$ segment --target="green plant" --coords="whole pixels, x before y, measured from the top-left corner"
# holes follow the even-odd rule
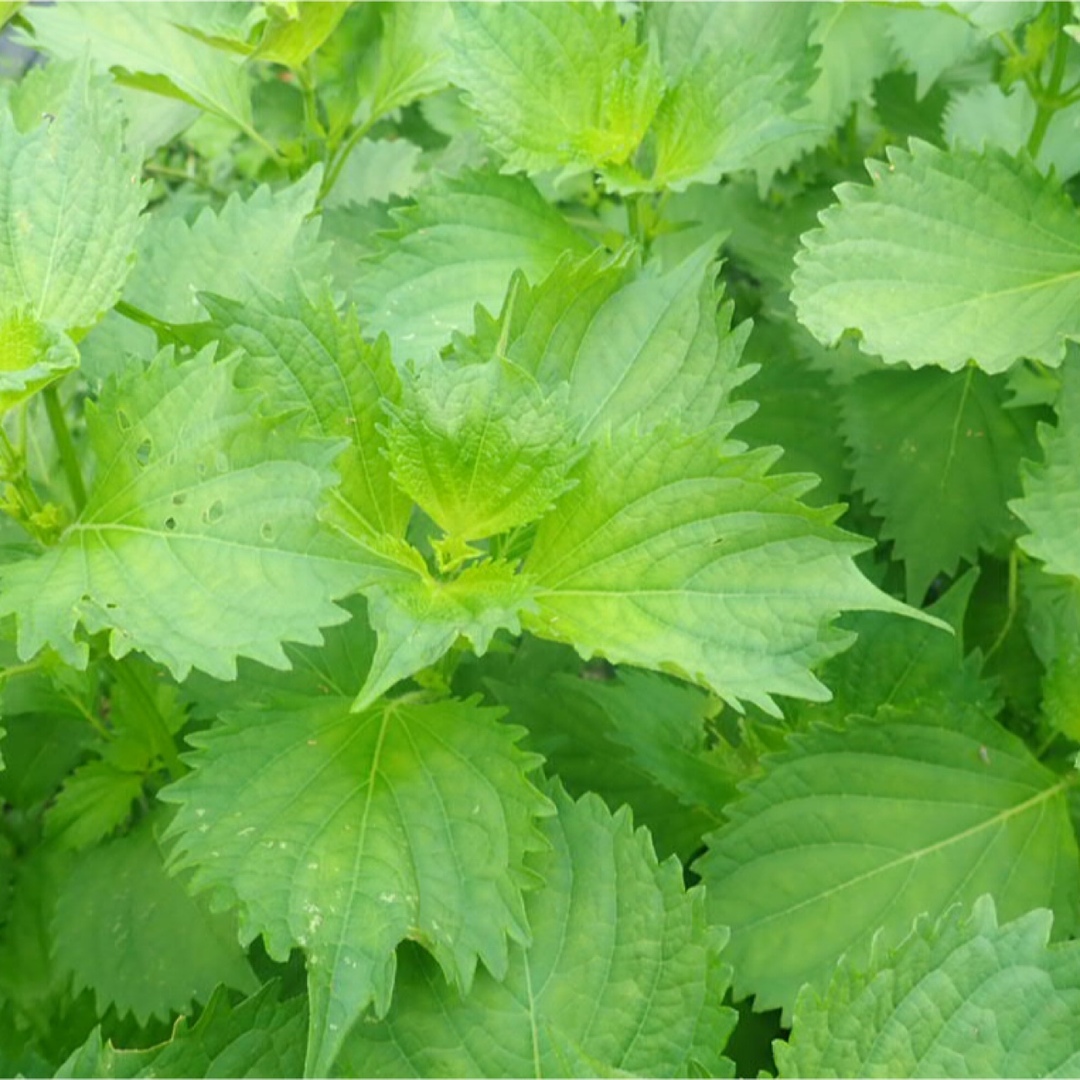
[[[0,712],[0,1070],[35,1075],[721,1075],[764,1068],[795,1075],[1071,1074],[1080,1058],[1075,758],[1080,740],[1080,227],[1077,211],[1080,15],[1072,4],[86,4],[0,8],[7,35],[49,59],[0,83]]]

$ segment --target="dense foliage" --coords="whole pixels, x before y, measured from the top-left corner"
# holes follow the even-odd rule
[[[1080,660],[1080,4],[412,4],[1,4],[0,171],[0,1073],[121,1076],[422,1075],[1077,1075],[1080,1065],[1080,871],[1076,838]]]

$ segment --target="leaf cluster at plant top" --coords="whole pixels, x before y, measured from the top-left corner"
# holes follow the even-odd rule
[[[0,1073],[40,1076],[1073,1075],[1080,1066],[1080,867],[1076,762],[1080,735],[1080,4],[61,3],[0,6]]]

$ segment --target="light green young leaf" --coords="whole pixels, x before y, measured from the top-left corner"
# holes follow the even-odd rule
[[[266,9],[268,17],[253,56],[257,58],[297,68],[317,49],[336,28],[348,10],[348,5],[337,2],[313,2],[309,0],[288,10],[285,4],[268,4]]]
[[[801,321],[822,343],[833,344],[848,327],[861,331],[864,350],[892,362],[905,361],[916,367],[934,364],[955,371],[972,359],[988,373],[1002,372],[1023,356],[1058,365],[1068,340],[1080,335],[1080,215],[1055,182],[1041,177],[1028,162],[1014,160],[999,150],[945,152],[913,139],[911,153],[889,147],[887,163],[869,161],[872,187],[844,183],[837,188],[840,203],[822,214],[823,228],[805,235],[791,294]]]
[[[535,824],[551,807],[526,777],[540,761],[514,747],[522,732],[497,723],[497,712],[452,699],[426,704],[401,699],[355,715],[340,697],[287,713],[239,713],[196,737],[195,770],[161,796],[182,804],[172,831],[178,835],[177,866],[194,868],[194,887],[211,889],[219,902],[240,904],[243,941],[263,933],[269,955],[284,960],[294,945],[307,951],[311,1016],[305,1074],[325,1076],[350,1029],[370,1005],[382,1016],[390,1006],[398,945],[408,937],[431,951],[458,993],[471,986],[478,958],[500,979],[507,969],[507,940],[529,940],[521,890],[533,881],[524,858],[542,844]]]
[[[153,215],[140,241],[137,264],[124,292],[124,300],[165,322],[183,324],[199,321],[207,317],[197,295],[205,290],[241,301],[257,301],[260,288],[280,296],[288,292],[297,273],[306,281],[318,282],[327,272],[331,248],[317,243],[318,223],[307,220],[314,208],[322,171],[318,168],[309,171],[300,181],[275,193],[262,186],[246,201],[233,193],[219,213],[206,208],[191,226],[179,216]]]
[[[906,66],[915,72],[917,98],[924,98],[938,78],[950,68],[971,59],[977,51],[984,38],[953,6],[932,7],[921,5],[916,8],[895,7],[889,10],[887,34]]]
[[[249,83],[241,55],[218,49],[182,28],[186,5],[163,2],[143,7],[113,1],[90,4],[63,4],[26,11],[35,35],[27,43],[61,59],[76,59],[88,51],[93,62],[104,69],[115,69],[120,82],[146,90],[182,98],[237,124],[243,130],[252,131],[252,118]]]
[[[261,384],[277,407],[303,409],[315,432],[325,437],[348,438],[349,446],[334,463],[342,479],[334,494],[340,513],[350,521],[351,532],[360,537],[403,536],[413,506],[392,480],[380,423],[384,419],[382,401],[397,401],[401,388],[384,338],[372,346],[363,340],[354,313],[338,314],[327,289],[322,291],[314,302],[306,296],[298,278],[292,277],[280,299],[252,281],[246,301],[240,303],[204,293],[199,299],[230,346],[243,348],[251,360],[241,365],[240,378]]]
[[[390,420],[384,432],[394,481],[428,513],[452,541],[471,541],[493,536],[538,519],[571,485],[566,476],[576,456],[566,415],[566,392],[546,396],[531,375],[497,354],[485,363],[454,365],[437,359],[405,375],[399,403],[385,403]]]
[[[879,942],[867,966],[843,961],[824,993],[806,987],[796,1002],[790,1043],[774,1043],[780,1077],[841,1076],[1071,1076],[1080,1068],[1080,1037],[1072,1020],[1080,1006],[1080,946],[1075,941],[1049,945],[1053,914],[1045,910],[1031,911],[1000,927],[992,898],[980,896],[969,914],[959,905],[944,915],[936,925],[924,918],[898,948],[890,951]]]
[[[96,996],[99,1015],[112,1005],[120,1016],[130,1012],[141,1025],[153,1016],[168,1020],[171,1013],[188,1010],[192,1002],[205,1003],[219,982],[251,994],[258,984],[237,941],[234,920],[210,913],[205,904],[189,895],[185,882],[166,873],[164,857],[155,834],[155,817],[146,818],[126,836],[84,852],[65,877],[57,901],[54,925],[56,963],[72,973],[76,989],[91,988]]]
[[[980,550],[1004,549],[1017,527],[1005,504],[1020,491],[1020,461],[1034,452],[1035,410],[1006,408],[1007,385],[970,366],[962,372],[888,370],[866,374],[842,391],[843,435],[851,449],[855,483],[864,491],[875,513],[884,518],[880,537],[894,541],[893,555],[905,563],[908,600],[920,604],[931,581],[940,572],[952,576],[961,560],[976,564]]]
[[[906,936],[916,915],[940,916],[950,905],[990,892],[1008,919],[1039,905],[1054,908],[1062,934],[1071,930],[1078,876],[1076,840],[1069,819],[1066,791],[1071,782],[1042,767],[1018,738],[966,705],[953,705],[946,716],[932,703],[907,712],[882,708],[875,719],[859,718],[842,731],[827,728],[789,737],[789,748],[729,811],[730,824],[709,839],[709,852],[695,865],[707,887],[711,918],[732,929],[729,957],[736,971],[736,996],[755,993],[758,1008],[783,1007],[788,1015],[803,983],[823,988],[842,954],[858,967],[864,965],[876,934],[884,947],[892,947]]]
[[[133,250],[143,223],[140,216],[149,190],[139,181],[140,159],[124,147],[120,106],[105,84],[91,78],[87,64],[64,66],[49,83],[56,96],[55,115],[36,113],[24,129],[6,108],[0,110],[0,316],[27,318],[65,330],[86,330],[115,302],[132,264]],[[42,363],[56,367],[56,358],[45,355],[59,343],[42,340],[35,351]],[[93,183],[80,183],[76,178],[93,177]]]
[[[323,493],[333,480],[328,466],[341,448],[339,443],[301,438],[286,421],[258,415],[254,398],[232,387],[235,361],[215,364],[209,351],[177,367],[166,351],[148,370],[106,390],[99,405],[88,407],[89,440],[99,467],[87,507],[55,546],[39,556],[3,567],[0,613],[18,615],[20,656],[27,659],[48,644],[76,667],[86,664],[87,646],[73,637],[80,621],[90,632],[108,628],[115,657],[140,648],[182,679],[193,666],[225,678],[235,677],[235,657],[245,655],[277,667],[286,665],[281,641],[319,642],[318,627],[342,621],[346,613],[330,601],[392,570],[393,563],[352,546],[347,554],[316,520]]]
[[[608,170],[617,187],[681,191],[692,183],[714,184],[723,174],[751,167],[763,151],[820,126],[795,120],[793,115],[813,75],[808,40],[813,4],[763,4],[750,2],[719,5],[660,4],[647,7],[646,27],[658,36],[661,58],[670,86],[658,108],[650,133],[648,177],[638,179],[631,170]]]
[[[354,710],[366,708],[393,685],[435,663],[463,636],[478,656],[485,653],[495,633],[502,628],[513,634],[521,633],[520,612],[533,608],[531,583],[526,575],[516,574],[513,564],[487,560],[471,565],[449,580],[435,580],[417,555],[413,575],[395,581],[392,586],[367,589],[369,619],[378,636],[378,644],[364,685],[353,704]]]
[[[727,398],[754,370],[739,365],[750,322],[731,330],[732,305],[720,303],[722,291],[715,283],[714,245],[705,245],[667,272],[652,264],[642,270],[628,265],[626,256],[611,258],[598,251],[585,260],[563,259],[541,283],[531,287],[520,275],[512,282],[498,322],[479,314],[477,334],[466,345],[470,351],[483,357],[498,349],[550,391],[569,384],[568,410],[577,440],[593,440],[633,422],[642,433],[677,414],[685,430],[696,430],[725,419],[733,423],[751,410],[745,406],[731,407]]]
[[[529,3],[507,4],[457,3],[452,6],[456,23],[454,79],[476,111],[492,145],[506,158],[506,169],[536,172],[568,166],[586,169],[626,163],[643,139],[663,94],[663,76],[649,47],[637,44],[634,19],[623,23],[614,6],[567,3]]]
[[[1009,506],[1031,531],[1018,542],[1024,550],[1043,561],[1048,572],[1080,578],[1080,544],[1076,541],[1080,533],[1080,365],[1070,362],[1062,369],[1062,387],[1057,405],[1058,425],[1054,428],[1041,424],[1039,433],[1044,461],[1042,465],[1029,465],[1025,470],[1023,485],[1024,497],[1012,501]]]
[[[400,225],[396,232],[381,238],[381,251],[373,260],[359,264],[353,290],[360,315],[370,333],[388,333],[397,365],[410,358],[426,362],[433,351],[449,342],[452,332],[469,328],[476,304],[492,309],[502,300],[514,271],[521,270],[532,280],[545,276],[566,250],[583,257],[592,247],[568,226],[559,212],[543,200],[532,184],[521,178],[471,172],[457,178],[439,178],[421,196],[415,206],[394,213]]]
[[[448,84],[451,53],[452,19],[449,4],[433,0],[425,3],[394,3],[384,5],[381,12],[383,30],[375,61],[375,73],[368,103],[371,116],[380,116],[444,88]]]
[[[721,442],[715,430],[688,435],[668,426],[643,440],[631,429],[595,445],[577,472],[578,486],[561,499],[560,512],[542,521],[524,568],[534,578],[539,613],[522,619],[527,628],[545,637],[573,644],[583,655],[600,654],[611,660],[674,672],[708,687],[734,705],[745,699],[775,714],[774,693],[827,701],[828,690],[812,673],[810,667],[849,646],[852,636],[829,625],[841,610],[911,611],[870,585],[851,561],[867,544],[833,526],[839,508],[813,509],[798,501],[814,478],[767,475],[777,451],[739,452],[739,444]]]
[[[528,896],[525,904],[533,934],[529,948],[513,947],[506,976],[498,979],[481,972],[466,999],[438,978],[429,959],[416,950],[403,951],[399,995],[382,1023],[357,1025],[346,1044],[336,1070],[342,1076],[521,1076],[700,1075],[692,1067],[705,1065],[707,1076],[725,1064],[721,1054],[735,1017],[722,1003],[728,972],[715,961],[722,936],[705,927],[701,892],[685,892],[680,864],[672,859],[658,865],[646,830],[635,831],[625,808],[613,816],[594,795],[574,802],[558,788],[554,793],[559,814],[544,827],[549,847],[532,860],[546,887]]]
[[[30,397],[36,392],[78,366],[79,352],[73,341],[53,324],[37,322],[30,313],[14,311],[5,317],[0,315],[0,413],[5,412]]]
[[[288,1078],[302,1075],[304,1038],[307,1021],[304,997],[279,1002],[280,985],[272,981],[235,1007],[230,1004],[228,991],[219,986],[193,1025],[186,1016],[179,1019],[168,1042],[145,1049],[117,1049],[110,1040],[103,1043],[100,1027],[95,1028],[84,1044],[68,1057],[55,1077],[135,1078],[140,1077],[170,1078],[219,1077],[247,1078],[274,1077]]]

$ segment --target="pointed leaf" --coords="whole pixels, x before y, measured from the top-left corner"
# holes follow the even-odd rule
[[[81,765],[70,774],[45,816],[45,835],[54,840],[63,848],[77,850],[96,844],[127,820],[133,801],[143,793],[143,777],[137,772],[124,770],[106,760],[96,759]]]
[[[185,4],[161,3],[143,9],[115,1],[86,5],[58,5],[29,12],[34,34],[31,44],[61,59],[78,58],[88,51],[93,62],[104,69],[118,69],[122,80],[131,85],[183,98],[233,122],[245,130],[251,130],[252,118],[248,78],[241,55],[216,48],[183,29]]]
[[[493,146],[506,158],[506,169],[537,172],[569,165],[587,168],[626,162],[642,140],[659,103],[663,87],[661,72],[647,46],[637,45],[634,19],[623,22],[613,5],[598,6],[569,3],[524,3],[505,5],[458,3],[452,5],[456,23],[454,79],[478,114]]]
[[[426,946],[459,990],[470,986],[478,959],[500,976],[506,971],[507,939],[528,940],[520,889],[529,882],[523,858],[540,844],[534,821],[548,811],[548,802],[525,777],[539,762],[514,748],[521,733],[496,723],[495,712],[455,700],[423,704],[401,699],[352,715],[348,700],[330,699],[299,712],[238,714],[194,738],[196,770],[162,795],[183,805],[176,818],[178,865],[195,867],[194,884],[240,906],[244,940],[263,932],[270,955],[283,960],[295,944],[307,951],[311,1013],[307,1073],[324,1076],[350,1028],[371,1004],[380,1015],[390,1006],[399,943],[409,937]]]
[[[385,5],[381,13],[383,28],[377,55],[377,70],[371,94],[370,108],[373,115],[384,115],[443,88],[448,83],[451,51],[452,19],[449,4],[433,0],[422,5],[409,3]]]
[[[302,1075],[306,1016],[305,999],[299,997],[279,1002],[280,985],[271,982],[235,1007],[230,1004],[228,992],[219,987],[193,1025],[186,1016],[179,1019],[169,1042],[146,1049],[117,1049],[110,1041],[102,1042],[101,1029],[96,1027],[82,1047],[73,1052],[55,1075],[59,1078],[91,1077],[120,1078],[150,1077],[165,1078],[222,1077],[296,1077]]]
[[[924,918],[898,948],[889,951],[880,942],[867,966],[843,962],[823,994],[807,987],[797,1000],[790,1044],[775,1043],[780,1077],[815,1076],[1071,1076],[1080,1068],[1080,1037],[1072,1020],[1080,1003],[1080,945],[1072,941],[1055,945],[1048,944],[1053,917],[1050,911],[1037,910],[999,926],[992,897],[982,896],[968,915],[962,907],[954,907],[935,924]]]
[[[275,404],[285,408],[298,407],[308,411],[314,430],[326,437],[348,437],[351,446],[334,463],[342,479],[337,494],[342,514],[347,514],[358,534],[403,536],[413,506],[391,479],[383,437],[378,427],[383,418],[382,401],[396,401],[401,391],[384,339],[373,346],[363,340],[354,315],[339,315],[326,291],[314,302],[308,299],[295,276],[280,299],[256,284],[243,303],[205,294],[200,299],[229,344],[243,348],[254,363],[241,366],[241,375],[265,386]]]
[[[1035,410],[1006,407],[1006,385],[971,367],[962,372],[892,370],[868,373],[845,389],[841,398],[844,436],[850,447],[856,484],[864,490],[875,513],[884,518],[881,539],[894,540],[893,555],[905,563],[908,600],[920,604],[930,582],[940,573],[952,576],[962,559],[975,565],[980,550],[1004,550],[1017,527],[1005,503],[1020,491],[1020,460],[1034,452]]]
[[[347,6],[334,2],[312,2],[296,4],[290,12],[285,4],[267,5],[268,19],[254,54],[257,58],[297,68],[333,33],[348,10]]]
[[[1015,500],[1009,505],[1032,532],[1021,538],[1020,545],[1026,552],[1044,561],[1047,572],[1080,578],[1080,556],[1076,539],[1080,532],[1080,370],[1076,364],[1069,364],[1062,370],[1062,388],[1057,405],[1058,423],[1056,428],[1040,425],[1040,439],[1043,450],[1044,464],[1026,467],[1024,479],[1024,497]]]
[[[396,683],[437,662],[462,636],[479,656],[485,653],[495,632],[502,629],[518,635],[521,631],[520,613],[533,607],[530,579],[515,572],[514,565],[499,561],[483,561],[467,567],[453,578],[439,581],[432,577],[421,560],[417,558],[415,575],[397,580],[388,588],[375,587],[367,591],[369,617],[378,637],[378,645],[366,681],[352,708],[365,709]]]
[[[464,541],[483,539],[528,523],[543,515],[570,485],[566,475],[574,459],[571,434],[566,421],[566,393],[545,396],[532,376],[498,355],[485,363],[453,365],[436,360],[419,368],[404,378],[400,403],[385,405],[390,417],[385,436],[394,479],[451,538]]]
[[[655,264],[638,271],[599,252],[583,261],[564,260],[538,285],[531,287],[519,277],[510,288],[498,325],[481,322],[471,347],[481,353],[497,348],[550,391],[568,382],[570,411],[577,439],[596,439],[609,427],[617,429],[635,421],[642,432],[677,414],[687,431],[748,414],[745,405],[732,411],[727,402],[732,390],[746,380],[753,370],[739,365],[743,345],[750,330],[749,322],[731,330],[731,304],[719,304],[723,293],[715,284],[714,245],[708,244],[665,273]]]
[[[710,688],[733,704],[745,699],[775,713],[774,692],[826,701],[828,693],[809,668],[851,644],[849,635],[828,625],[841,610],[908,611],[862,578],[852,559],[866,545],[833,525],[837,509],[815,510],[797,500],[812,482],[805,477],[767,475],[777,453],[765,451],[740,453],[738,444],[720,442],[714,431],[685,436],[676,429],[658,428],[650,438],[641,439],[631,430],[595,446],[576,474],[580,484],[562,499],[559,513],[542,521],[524,568],[536,580],[539,615],[527,617],[526,626],[545,637],[572,643],[583,655],[599,653],[611,660],[675,672]]]
[[[709,852],[695,865],[707,887],[711,918],[732,930],[729,958],[735,967],[737,996],[755,993],[757,1008],[791,1007],[803,983],[824,986],[841,955],[863,966],[876,933],[887,948],[901,941],[920,912],[939,917],[949,906],[991,892],[1007,918],[1041,905],[1054,907],[1063,933],[1070,930],[1078,876],[1076,843],[1069,817],[1065,791],[1070,783],[1041,766],[1018,738],[974,710],[956,704],[945,717],[937,704],[909,712],[882,709],[875,720],[860,718],[842,731],[824,728],[789,738],[789,748],[729,811],[731,823],[709,839]]]
[[[1056,365],[1061,362],[1066,340],[1080,335],[1080,215],[1055,182],[1041,177],[1030,164],[993,149],[982,155],[964,149],[947,153],[913,139],[911,153],[889,147],[886,162],[868,162],[873,187],[843,183],[837,190],[840,204],[822,213],[823,228],[805,235],[791,294],[802,322],[822,343],[833,344],[848,327],[861,331],[865,351],[879,354],[888,362],[905,361],[916,367],[933,364],[955,371],[972,358],[988,373],[1002,372],[1023,356]]]
[[[153,214],[139,246],[138,263],[124,293],[124,300],[163,321],[182,324],[204,320],[205,313],[197,294],[206,290],[241,301],[257,298],[259,287],[280,296],[286,293],[296,272],[306,281],[317,281],[328,271],[329,247],[317,245],[318,224],[307,220],[313,211],[322,171],[314,168],[295,184],[274,193],[262,186],[246,201],[233,193],[218,214],[208,208],[190,225],[180,215]]]
[[[90,77],[86,63],[62,68],[53,87],[59,91],[54,115],[38,115],[23,130],[5,108],[0,113],[0,317],[16,314],[63,329],[89,328],[115,302],[132,264],[133,250],[143,222],[139,215],[146,201],[147,187],[139,183],[140,159],[124,147],[120,105],[106,85]],[[4,332],[4,352],[13,347],[10,324]],[[93,183],[79,183],[75,178],[93,176]]]
[[[318,642],[317,627],[342,621],[346,614],[330,600],[349,592],[372,575],[344,557],[337,542],[316,522],[321,496],[333,477],[327,469],[340,444],[299,438],[279,419],[258,415],[251,397],[232,387],[235,361],[215,364],[207,352],[177,367],[164,352],[147,371],[111,388],[88,413],[90,441],[100,465],[87,507],[54,547],[37,557],[3,567],[0,613],[18,613],[20,655],[27,659],[48,643],[76,667],[85,665],[87,647],[73,637],[78,622],[92,632],[110,627],[113,655],[140,648],[182,679],[193,666],[227,678],[234,677],[236,656],[247,655],[279,668],[285,664],[281,641]]]
[[[706,1033],[718,1057],[733,1023],[733,1013],[721,1005],[727,973],[712,970],[721,938],[704,927],[701,892],[685,893],[680,865],[673,859],[658,866],[646,831],[634,831],[626,810],[613,816],[594,795],[573,803],[561,790],[554,791],[559,813],[544,829],[551,848],[533,859],[547,886],[528,896],[527,909],[534,936],[530,948],[513,947],[508,972],[500,981],[482,972],[466,999],[438,979],[428,958],[414,950],[402,953],[400,994],[382,1023],[359,1025],[350,1037],[337,1067],[344,1076],[520,1076],[689,1075],[699,1033]]]
[[[476,303],[492,309],[501,301],[514,270],[522,270],[531,280],[544,276],[566,250],[584,256],[591,246],[567,225],[560,213],[545,202],[533,186],[524,179],[469,172],[460,178],[440,178],[424,191],[415,206],[397,213],[398,231],[380,238],[382,249],[373,261],[359,264],[352,292],[368,332],[389,334],[396,363],[412,358],[426,361],[432,351],[449,342],[452,332],[469,327]]]
[[[251,993],[258,985],[237,942],[233,919],[209,913],[204,903],[190,896],[183,880],[167,875],[152,818],[146,818],[127,836],[85,851],[65,878],[57,902],[55,921],[55,953],[58,964],[72,973],[76,989],[87,987],[95,992],[99,1014],[112,1005],[121,1016],[130,1011],[141,1025],[153,1016],[168,1020],[171,1013],[186,1010],[192,1001],[205,1002],[219,983]]]

